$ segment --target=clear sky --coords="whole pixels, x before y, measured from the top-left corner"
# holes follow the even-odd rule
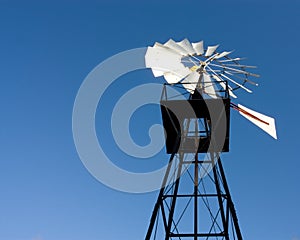
[[[224,155],[223,160],[232,195],[237,211],[244,239],[300,240],[299,141],[299,81],[300,1],[190,1],[119,1],[8,1],[0,0],[0,71],[1,87],[0,101],[1,111],[0,124],[0,240],[83,240],[116,239],[143,239],[146,232],[157,192],[138,194],[123,193],[106,187],[90,175],[79,159],[72,137],[72,109],[77,92],[86,75],[103,60],[121,51],[152,45],[155,41],[164,42],[171,38],[177,41],[187,38],[193,41],[203,40],[208,44],[219,44],[225,50],[235,50],[236,55],[248,57],[246,63],[258,66],[260,86],[251,94],[241,94],[238,102],[276,118],[279,140],[275,141],[236,113],[232,112],[230,153]],[[154,159],[139,161],[131,158],[116,149],[108,126],[111,107],[121,93],[140,83],[153,82],[163,83],[163,79],[155,79],[149,70],[144,70],[120,79],[114,92],[107,93],[104,104],[97,113],[97,131],[103,138],[105,150],[118,166],[135,171],[144,171],[165,162],[167,158],[163,151]],[[138,110],[131,126],[132,134],[139,144],[146,144],[149,140],[147,132],[150,125],[161,122],[159,108],[152,106]],[[141,121],[145,115],[148,121]]]

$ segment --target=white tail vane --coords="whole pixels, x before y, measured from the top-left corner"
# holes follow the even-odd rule
[[[238,110],[240,114],[256,125],[270,135],[275,139],[277,139],[277,136],[275,123],[275,119],[273,118],[257,112],[245,107],[240,104],[232,106],[237,110]]]

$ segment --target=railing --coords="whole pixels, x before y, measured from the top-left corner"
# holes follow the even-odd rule
[[[195,89],[193,89],[188,87],[189,86],[194,86],[198,84],[199,83],[193,82],[189,82],[191,83],[175,83],[173,84],[165,83],[164,82],[161,96],[161,100],[180,100],[189,99],[192,93],[190,92]],[[229,90],[228,81],[223,80],[215,81],[217,80],[212,80],[208,82],[201,82],[202,87],[199,87],[196,88],[202,96],[204,98],[229,98]],[[208,93],[207,89],[209,88],[213,88],[214,89],[214,93]],[[175,89],[176,93],[174,95],[174,91]],[[172,93],[171,91],[172,88]]]

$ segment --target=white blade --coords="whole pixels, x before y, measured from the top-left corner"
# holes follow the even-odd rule
[[[216,75],[214,73],[212,76],[215,80],[219,82],[220,86],[225,90],[226,90],[226,85],[224,81]],[[228,86],[228,91],[230,96],[234,98],[238,98],[237,97],[232,91],[230,88],[230,86]]]
[[[196,51],[195,50],[191,44],[188,39],[185,39],[179,42],[176,43],[181,47],[184,48],[186,52],[190,55],[192,55],[196,54]]]
[[[189,91],[192,95],[193,94],[196,88],[200,75],[198,72],[194,71],[190,73],[186,78],[181,81],[182,84],[183,82],[182,86],[184,86],[188,92]],[[184,84],[184,83],[188,83],[189,84]]]
[[[154,46],[152,47],[157,48],[162,48],[168,51],[172,52],[176,54],[181,54],[177,52],[177,51],[166,46],[165,45],[158,42],[155,42]]]
[[[197,55],[202,55],[204,52],[203,41],[199,41],[201,42],[193,43],[192,42],[192,46],[196,52]]]
[[[165,43],[164,46],[165,46],[175,51],[181,55],[183,56],[187,56],[189,54],[184,48],[177,44],[174,40],[171,39]]]
[[[164,77],[169,84],[173,84],[178,82],[188,75],[191,71],[187,68],[183,69],[176,69],[172,72],[166,72],[164,73]]]
[[[218,97],[215,90],[214,85],[210,77],[207,73],[203,73],[203,78],[204,84],[203,82],[204,88],[204,92],[209,95],[209,96],[213,98],[217,98]]]
[[[172,50],[170,50],[164,47],[160,47],[159,45],[155,45],[154,47],[148,47],[145,56],[145,61],[146,67],[151,68],[155,77],[164,75],[166,73],[171,73],[176,75],[181,79],[189,74],[190,72],[189,68],[185,67],[181,62],[181,55],[176,53]],[[175,79],[173,77],[172,79],[170,83],[174,83]]]
[[[205,54],[206,57],[208,57],[212,55],[218,47],[220,45],[215,45],[217,46],[208,46],[207,50]]]
[[[238,110],[240,114],[249,120],[263,130],[273,137],[274,139],[278,139],[277,138],[275,123],[275,119],[273,118],[262,114],[247,108],[239,104],[238,105],[239,109]]]
[[[166,81],[170,84],[173,84],[178,82],[183,78],[179,76],[170,72],[166,72],[168,73],[164,73],[164,77]]]
[[[231,52],[232,51],[228,52],[225,51],[221,53],[214,57],[214,59],[218,59],[226,56],[230,54]]]
[[[164,71],[161,71],[153,69],[152,70],[154,77],[164,76],[162,75],[164,75]]]

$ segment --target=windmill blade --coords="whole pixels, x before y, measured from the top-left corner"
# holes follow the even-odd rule
[[[185,67],[181,62],[181,55],[175,52],[164,47],[158,46],[160,45],[156,45],[153,47],[148,47],[145,56],[145,61],[146,67],[151,68],[153,72],[154,76],[161,76],[166,74],[167,73],[171,73],[178,76],[181,79],[189,74],[190,72],[189,68]],[[166,78],[166,80],[170,83],[175,83],[175,78],[170,77],[172,78]]]
[[[200,74],[198,72],[194,71],[192,72],[185,78],[184,78],[181,82],[184,87],[188,91],[192,94],[193,94],[195,90],[200,77]]]
[[[165,48],[157,46],[153,46],[155,47],[148,47],[145,56],[145,61],[146,67],[157,69],[161,69],[161,71],[168,71],[174,67],[172,67],[175,63],[175,66],[178,66],[178,64],[182,65],[183,67],[185,66],[180,63],[181,59],[181,55],[178,54]]]
[[[218,98],[218,96],[215,90],[214,85],[209,75],[210,74],[204,73],[203,74],[203,78],[204,92],[210,96],[210,97],[214,98]]]
[[[208,46],[207,51],[206,49],[205,57],[208,57],[212,55],[218,47],[220,45],[215,45],[217,46]]]
[[[163,71],[152,69],[152,70],[154,77],[158,77],[163,76],[165,72]]]
[[[169,40],[163,45],[175,51],[181,55],[184,56],[186,56],[190,53],[184,49],[184,48],[179,45],[172,39]]]
[[[237,110],[238,110],[240,114],[253,123],[270,135],[275,139],[277,139],[277,136],[275,124],[275,119],[273,118],[257,112],[245,107],[240,104],[237,105]]]
[[[226,85],[222,79],[216,75],[214,74],[212,74],[212,76],[215,80],[219,82],[220,86],[225,90],[226,90]],[[228,91],[230,96],[234,98],[238,98],[237,97],[233,92],[231,89],[231,88],[228,84]]]
[[[204,52],[204,46],[203,41],[199,41],[201,42],[193,43],[192,42],[192,46],[196,52],[197,55],[202,55]]]
[[[169,84],[173,84],[178,82],[183,78],[175,74],[170,72],[165,72],[167,73],[163,73],[165,74],[163,75],[165,79]]]
[[[173,52],[175,54],[180,54],[178,52],[173,49],[166,46],[165,45],[158,42],[156,42],[153,46],[153,48],[159,48],[157,49],[161,48],[167,50],[165,51]]]
[[[164,75],[163,75],[166,80],[169,84],[172,84],[177,83],[188,75],[190,74],[190,70],[187,68],[183,68],[185,69],[174,69],[174,71],[172,72],[165,72]]]
[[[180,54],[181,56],[181,54],[177,52],[177,51],[173,49],[168,47],[169,46],[165,46],[165,45],[158,42],[156,42],[153,47],[154,48],[161,48],[167,50],[165,51],[173,52],[175,54]]]
[[[219,59],[228,55],[233,52],[231,51],[229,52],[225,51],[221,53],[214,57],[214,59]]]
[[[185,50],[189,55],[193,55],[197,53],[196,52],[192,45],[191,44],[188,39],[185,38],[185,39],[179,42],[177,42],[178,45],[184,49],[185,49]]]

